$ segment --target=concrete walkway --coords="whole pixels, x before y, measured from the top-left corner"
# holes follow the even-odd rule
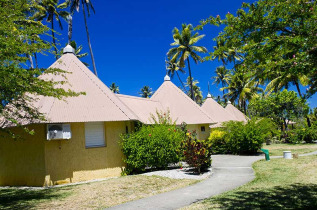
[[[110,208],[111,209],[136,209],[140,210],[145,209],[177,209],[189,205],[193,203],[225,192],[247,183],[255,178],[254,172],[252,168],[252,163],[256,161],[264,158],[264,156],[245,156],[223,155],[216,155],[212,157],[213,176],[197,184],[183,188],[149,197],[134,201],[129,202]]]

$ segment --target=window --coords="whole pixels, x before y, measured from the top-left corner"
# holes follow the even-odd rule
[[[205,132],[205,126],[201,126],[201,132]]]
[[[85,142],[86,148],[97,147],[102,147],[106,146],[105,142],[104,123],[105,122],[88,122],[90,123],[85,123]]]

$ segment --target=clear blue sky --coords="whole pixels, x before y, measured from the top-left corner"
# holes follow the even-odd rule
[[[205,19],[211,15],[215,16],[218,15],[223,16],[229,12],[234,13],[241,6],[242,2],[254,2],[246,0],[198,0],[194,1],[186,0],[161,0],[157,1],[141,0],[130,1],[126,0],[117,0],[97,1],[93,1],[96,12],[88,18],[88,25],[99,78],[108,86],[114,81],[120,88],[120,93],[131,95],[138,95],[139,90],[145,85],[149,85],[155,91],[161,84],[165,75],[165,57],[170,45],[173,41],[172,36],[172,31],[174,27],[180,28],[182,23],[190,23],[196,26],[201,19]],[[221,64],[216,61],[196,65],[192,63],[193,78],[198,80],[204,96],[206,96],[208,88],[208,81],[212,84],[211,76],[214,76],[215,68]],[[73,19],[74,23],[73,28],[73,38],[78,44],[82,44],[84,48],[83,52],[89,52],[83,18],[80,9],[80,13],[75,13]],[[206,35],[205,38],[198,43],[211,51],[214,44],[213,39],[222,29],[214,26],[207,26],[201,33]],[[67,41],[67,25],[64,21],[64,29],[58,37],[62,47]],[[40,65],[47,67],[54,62],[53,56],[48,56],[41,59]],[[216,96],[221,95],[220,86],[211,85],[211,93]],[[317,107],[317,94],[309,100],[311,107]],[[176,77],[172,80],[177,86],[181,86]],[[90,55],[83,60],[91,64]],[[187,74],[182,76],[183,82],[188,77],[188,71]],[[92,64],[90,68],[92,71]]]

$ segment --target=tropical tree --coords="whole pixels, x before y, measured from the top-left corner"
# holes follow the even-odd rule
[[[63,29],[61,19],[66,19],[69,14],[67,11],[61,10],[65,8],[63,4],[59,4],[59,0],[38,0],[38,3],[36,7],[37,12],[35,12],[33,18],[38,21],[42,21],[42,20],[46,19],[47,22],[51,23],[51,31],[52,35],[53,47],[55,51],[55,55],[56,61],[58,58],[58,52],[56,44],[56,40],[54,26],[54,19],[58,22],[60,29]]]
[[[149,98],[153,95],[152,88],[149,87],[149,86],[146,86],[142,87],[139,93],[140,96],[144,98]]]
[[[119,86],[117,85],[113,82],[110,86],[109,89],[114,93],[120,94],[119,93]]]
[[[47,96],[62,99],[68,96],[77,96],[78,94],[68,89],[60,88],[63,82],[44,80],[40,76],[43,74],[53,74],[57,75],[67,73],[59,69],[55,69],[33,68],[30,62],[29,55],[36,53],[41,53],[45,54],[49,53],[50,45],[46,40],[46,34],[49,30],[49,28],[33,18],[33,12],[36,8],[37,4],[33,1],[17,0],[1,0],[0,15],[0,76],[1,80],[0,85],[0,132],[9,132],[9,129],[2,129],[9,125],[14,125],[21,126],[21,122],[38,122],[46,119],[32,104],[36,101],[36,96]],[[12,138],[17,136],[12,134]]]
[[[316,1],[290,0],[285,1],[269,0],[259,0],[253,3],[243,3],[241,8],[237,10],[236,15],[228,13],[224,18],[217,16],[201,21],[201,25],[196,28],[201,30],[205,25],[209,24],[217,26],[224,26],[223,31],[215,39],[216,42],[224,41],[222,51],[227,53],[229,49],[233,49],[239,54],[243,56],[238,65],[243,64],[250,71],[258,70],[255,76],[261,81],[272,82],[270,86],[275,83],[277,88],[293,83],[297,86],[301,79],[305,74],[308,87],[306,93],[299,93],[304,98],[311,97],[317,90],[317,35],[316,37],[317,26],[316,22],[317,16],[317,6]]]
[[[95,10],[90,0],[66,0],[65,4],[69,6],[70,8],[70,13],[73,15],[75,11],[79,12],[80,4],[81,4],[83,14],[84,18],[85,27],[87,36],[88,43],[90,51],[91,58],[95,75],[98,76],[96,67],[93,53],[90,39],[88,27],[87,23],[86,10],[87,9],[88,18],[90,15],[90,10],[92,10],[94,14],[95,12]],[[69,17],[68,20],[69,24],[72,25],[72,17]],[[69,31],[69,42],[71,39],[72,33],[73,32]],[[69,30],[72,30],[72,27],[69,27]]]
[[[224,66],[220,66],[216,68],[216,76],[212,77],[213,81],[214,79],[214,84],[218,84],[217,85],[221,83],[223,89],[225,87],[229,84],[230,73],[228,69]],[[222,89],[223,93],[223,97],[225,100],[225,91],[226,90]]]
[[[225,97],[228,97],[231,102],[233,102],[237,100],[241,110],[243,110],[245,115],[247,115],[247,101],[248,101],[256,97],[257,97],[259,92],[263,92],[262,88],[258,87],[257,82],[252,78],[250,73],[242,71],[237,71],[233,74],[230,74],[230,82],[227,87],[222,88],[222,90],[228,90],[228,93],[225,94]]]
[[[293,122],[297,119],[302,117],[307,116],[309,109],[307,103],[297,96],[296,92],[292,91],[287,91],[285,88],[283,91],[277,92],[270,95],[255,98],[250,101],[249,105],[249,109],[250,113],[254,116],[265,117],[272,119],[285,131],[287,129],[288,121],[292,120]]]
[[[183,82],[182,81],[178,73],[178,72],[185,73],[185,70],[179,66],[179,63],[173,63],[170,61],[166,61],[166,65],[167,75],[169,75],[172,79],[174,76],[176,72],[177,78],[178,76],[179,81],[181,84],[184,91],[186,91],[186,89]]]
[[[190,85],[191,97],[193,101],[194,99],[194,93],[192,81],[192,75],[190,66],[190,62],[189,58],[191,57],[197,65],[198,62],[203,62],[203,59],[196,53],[207,53],[207,49],[205,47],[201,46],[194,45],[206,35],[199,35],[199,32],[193,33],[193,28],[191,24],[185,25],[187,24],[183,24],[182,27],[182,31],[180,32],[178,28],[174,28],[173,32],[173,36],[174,42],[170,45],[176,47],[172,47],[168,52],[167,55],[169,59],[172,63],[176,63],[179,62],[179,66],[182,68],[186,67],[185,66],[185,61],[187,61],[187,64],[190,80],[189,79]]]
[[[192,84],[194,96],[192,97],[191,93],[193,92],[189,91],[188,90],[186,94],[191,98],[194,98],[194,100],[197,104],[201,105],[203,102],[203,97],[202,92],[199,86],[197,85],[199,84],[198,80],[192,81],[190,81],[190,77],[188,77],[186,81],[186,86],[188,87]]]

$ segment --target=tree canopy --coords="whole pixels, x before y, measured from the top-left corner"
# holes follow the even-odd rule
[[[317,25],[317,9],[315,0],[260,0],[253,3],[243,3],[241,8],[237,10],[236,15],[228,13],[223,19],[219,16],[209,18],[201,21],[201,24],[195,29],[201,29],[208,24],[219,26],[226,26],[223,30],[215,39],[217,46],[206,59],[220,59],[224,63],[233,62],[235,67],[247,70],[253,74],[254,78],[262,83],[269,82],[275,79],[280,81],[271,83],[273,90],[277,90],[286,87],[291,84],[298,85],[299,83],[309,86],[304,97],[309,97],[317,91]]]
[[[34,107],[30,104],[35,100],[33,96],[39,95],[55,97],[59,99],[69,96],[75,96],[79,94],[69,90],[65,90],[62,88],[55,88],[64,82],[45,81],[39,77],[43,74],[60,74],[65,72],[61,70],[50,68],[51,69],[34,68],[31,55],[35,53],[49,53],[50,44],[42,39],[50,29],[39,21],[36,21],[31,18],[37,6],[36,1],[22,0],[0,0],[0,76],[1,80],[0,85],[0,130],[9,122],[19,125],[21,121],[43,120],[44,116]]]

